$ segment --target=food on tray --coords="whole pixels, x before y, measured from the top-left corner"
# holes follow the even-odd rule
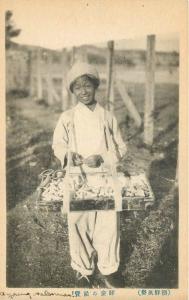
[[[64,193],[65,186],[63,178],[62,177],[57,179],[52,179],[50,183],[45,187],[43,192],[42,193],[42,200],[45,201],[61,201],[63,197]]]
[[[93,199],[97,200],[103,198],[113,198],[114,192],[112,188],[107,186],[108,187],[94,187],[85,185],[74,193],[74,199],[76,200]]]
[[[93,200],[110,199],[114,199],[114,185],[112,176],[102,173],[97,174],[87,174],[87,180],[83,178],[81,174],[72,174],[69,179],[69,189],[72,193],[72,199],[77,201],[78,200],[95,199]],[[151,194],[150,189],[145,179],[144,175],[132,176],[128,179],[121,174],[118,174],[118,182],[121,187],[122,191],[122,198],[133,197],[148,198]],[[61,172],[56,174],[56,178],[51,179],[51,180],[43,189],[41,200],[44,201],[62,201],[63,199],[67,184],[66,180],[62,176]]]
[[[122,193],[122,197],[137,197],[146,198],[150,197],[151,194],[149,186],[147,183],[143,174],[140,175],[134,176],[129,177],[131,178],[130,179],[124,187],[123,186]]]
[[[57,178],[63,178],[65,174],[63,173],[65,172],[61,171],[58,170],[55,174]]]

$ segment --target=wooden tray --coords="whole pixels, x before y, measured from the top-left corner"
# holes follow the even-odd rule
[[[115,208],[115,203],[113,199],[106,199],[100,200],[90,199],[86,199],[84,200],[71,200],[70,203],[70,211],[91,211],[110,210],[114,210]],[[145,210],[154,204],[154,198],[150,197],[148,198],[134,197],[124,197],[122,200],[122,210]],[[43,210],[52,211],[60,211],[63,207],[63,200],[61,201],[43,201],[39,200],[38,203],[39,209]]]
[[[113,198],[109,199],[107,196],[106,198],[100,199],[99,198],[95,199],[73,200],[70,201],[70,210],[71,212],[78,211],[88,211],[115,210],[115,203]],[[145,210],[154,205],[154,195],[150,185],[147,179],[145,177],[145,181],[148,186],[148,188],[150,196],[148,197],[123,197],[122,200],[122,209],[123,211],[127,210],[130,211],[138,211]],[[40,210],[45,211],[52,211],[57,212],[62,210],[63,206],[63,199],[61,200],[53,201],[55,200],[48,201],[44,201],[41,199],[41,195],[43,191],[43,188],[39,188],[41,189],[38,189],[38,195],[37,204]]]

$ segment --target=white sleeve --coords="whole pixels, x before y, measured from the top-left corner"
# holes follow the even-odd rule
[[[53,138],[53,142],[52,147],[54,151],[55,156],[61,161],[62,166],[64,165],[65,157],[66,154],[68,149],[68,134],[66,126],[63,120],[63,117],[61,116],[58,121],[58,122],[54,131]]]

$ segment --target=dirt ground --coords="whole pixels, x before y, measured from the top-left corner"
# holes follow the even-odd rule
[[[12,287],[77,287],[74,271],[70,267],[69,247],[66,216],[62,216],[58,213],[40,214],[35,208],[36,195],[35,191],[39,181],[38,176],[44,169],[51,168],[57,169],[60,165],[53,155],[51,148],[52,136],[54,127],[60,114],[59,109],[37,104],[31,99],[12,95],[7,97],[7,286]],[[155,94],[155,109],[154,113],[155,125],[155,137],[152,149],[148,150],[142,145],[142,132],[136,129],[132,121],[126,114],[120,118],[119,123],[124,138],[129,148],[128,152],[139,167],[147,172],[155,197],[155,205],[152,212],[157,210],[162,200],[170,189],[174,181],[177,155],[178,133],[178,86],[173,84],[157,84]],[[146,282],[146,287],[165,287],[170,288],[177,287],[178,282],[177,273],[177,235],[175,231],[166,241],[161,250],[161,254],[155,267]],[[137,234],[145,215],[134,218],[127,212],[121,212],[121,260],[120,269],[124,269],[132,253],[137,238]],[[143,84],[128,84],[128,90],[143,117],[144,89]],[[98,271],[95,276],[95,287],[104,287],[104,282]],[[119,120],[119,108],[116,113]],[[119,95],[117,94],[117,102],[119,102]],[[130,284],[126,281],[126,288]]]

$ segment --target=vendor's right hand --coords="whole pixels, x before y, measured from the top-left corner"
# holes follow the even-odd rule
[[[83,164],[83,157],[79,154],[75,152],[71,152],[71,165],[74,166],[79,166]]]

